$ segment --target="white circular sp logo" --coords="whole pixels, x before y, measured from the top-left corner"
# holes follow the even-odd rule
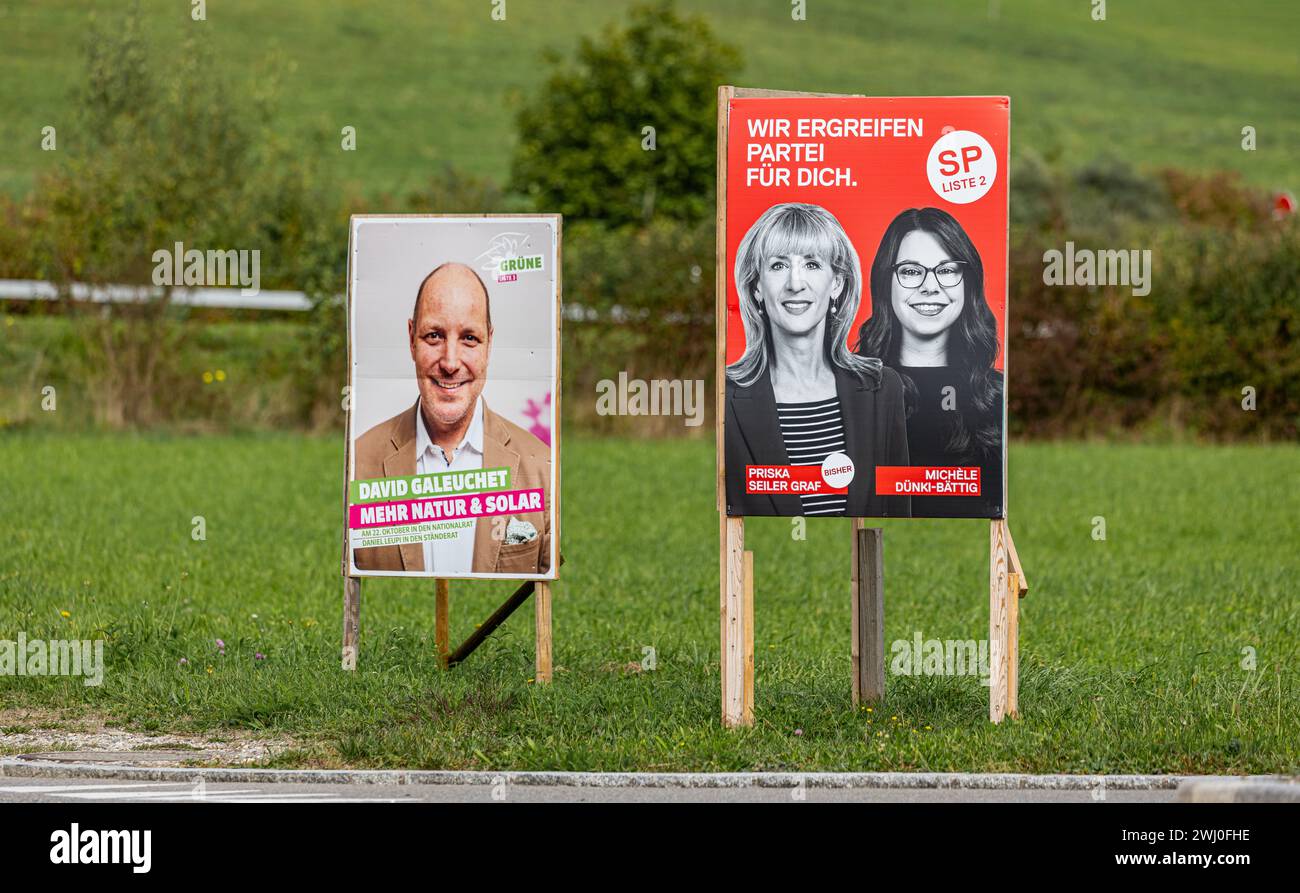
[[[823,479],[828,486],[834,489],[844,489],[851,483],[855,474],[855,467],[851,457],[841,452],[829,454],[823,462],[821,468]]]
[[[992,186],[997,176],[997,158],[989,142],[976,132],[964,130],[955,130],[941,136],[931,148],[927,161],[927,175],[932,188],[943,200],[956,204],[968,204],[984,196]]]

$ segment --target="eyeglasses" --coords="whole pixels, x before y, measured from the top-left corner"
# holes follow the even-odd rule
[[[933,267],[928,267],[912,261],[904,261],[893,266],[898,283],[905,288],[912,289],[920,287],[930,273],[934,273],[936,280],[941,287],[948,288],[954,287],[962,282],[964,262],[950,260]]]

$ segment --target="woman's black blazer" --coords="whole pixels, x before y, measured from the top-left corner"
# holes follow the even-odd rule
[[[911,515],[910,496],[875,496],[875,466],[880,465],[909,465],[902,380],[892,368],[884,367],[879,381],[835,367],[836,386],[845,431],[846,451],[855,464],[855,475],[848,489],[846,514],[851,517],[906,517]],[[774,393],[768,371],[749,386],[738,386],[728,379],[725,385],[725,446],[727,515],[758,515],[797,516],[803,513],[799,495],[748,494],[744,493],[745,465],[790,465],[780,429]]]

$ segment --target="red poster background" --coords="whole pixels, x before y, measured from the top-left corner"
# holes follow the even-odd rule
[[[858,253],[863,273],[861,305],[848,339],[852,348],[860,325],[871,315],[869,272],[885,229],[898,213],[908,208],[935,207],[945,210],[960,222],[979,252],[984,267],[986,299],[997,321],[999,350],[995,368],[1004,369],[1007,279],[1009,99],[1005,97],[803,98],[733,98],[730,103],[727,155],[727,364],[737,361],[744,351],[745,337],[733,275],[736,251],[743,236],[763,212],[774,204],[795,201],[822,205],[840,221]],[[930,149],[947,129],[974,131],[985,138],[997,156],[997,177],[986,195],[968,205],[948,202],[932,188],[925,169]],[[812,167],[851,168],[857,186],[795,186],[760,187],[746,185],[748,143],[818,142],[825,146],[825,157]],[[920,118],[923,122],[922,137],[884,137],[799,138],[794,123],[798,118]],[[785,118],[791,121],[790,137],[750,138],[748,121],[765,118]],[[790,162],[789,167],[809,166]]]

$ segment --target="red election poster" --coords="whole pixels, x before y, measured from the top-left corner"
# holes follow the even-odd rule
[[[1009,106],[1008,97],[785,97],[731,98],[728,111],[725,201],[727,266],[724,443],[726,512],[731,515],[1005,518],[1005,387],[1008,238]]]

